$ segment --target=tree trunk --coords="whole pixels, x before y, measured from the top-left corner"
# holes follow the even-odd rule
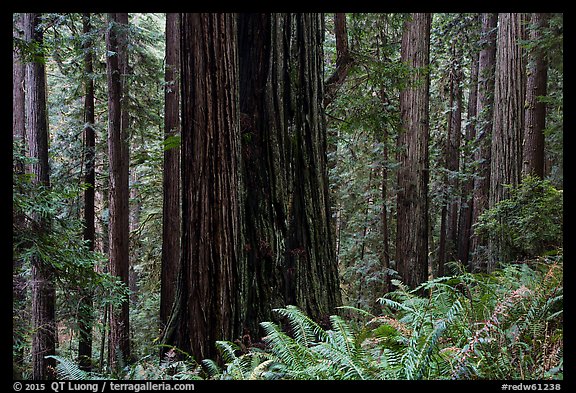
[[[334,72],[327,80],[325,83],[324,108],[331,104],[336,96],[336,92],[345,81],[354,61],[348,47],[348,37],[346,19],[346,13],[334,13],[334,20],[337,56],[336,63],[336,68]]]
[[[542,13],[532,13],[531,18],[530,41],[537,43],[535,47],[529,52],[527,71],[526,94],[525,123],[523,149],[523,175],[533,175],[542,179],[544,175],[544,133],[546,114],[546,104],[540,101],[540,97],[545,96],[547,89],[547,60],[545,52],[538,46],[538,41],[542,39],[543,29],[547,27],[549,15]]]
[[[431,13],[415,13],[404,24],[401,49],[401,60],[415,71],[410,86],[400,92],[400,104],[402,128],[398,140],[398,161],[400,165],[398,172],[397,221],[396,253],[397,269],[404,283],[412,288],[427,280],[428,274],[428,194],[429,164],[428,144],[429,140],[429,75],[425,68],[429,63],[429,56]]]
[[[87,241],[90,250],[94,251],[95,235],[95,132],[94,127],[95,119],[94,96],[94,88],[91,40],[85,38],[83,48],[85,52],[84,59],[84,69],[85,73],[84,80],[85,95],[84,100],[84,135],[85,143],[84,152],[85,172],[84,183],[88,186],[84,192],[84,228],[83,239]],[[92,327],[93,323],[92,312],[92,294],[84,291],[80,307],[81,314],[78,322],[79,336],[78,356],[80,368],[87,371],[91,370],[92,344]],[[83,29],[83,35],[91,33],[90,14],[86,13],[82,15]]]
[[[321,321],[329,316],[341,302],[340,297],[338,272],[335,256],[334,240],[330,219],[326,154],[326,128],[323,109],[323,55],[322,51],[323,37],[323,18],[321,14],[296,14],[290,20],[294,38],[291,50],[297,50],[290,66],[293,76],[291,82],[292,111],[288,129],[288,137],[293,147],[291,161],[292,194],[289,201],[286,277],[288,294],[286,302],[300,306],[312,319]],[[284,30],[286,34],[292,30]]]
[[[468,177],[465,181],[462,187],[462,195],[460,205],[460,209],[458,229],[458,251],[457,249],[458,260],[465,266],[469,264],[470,241],[471,233],[473,202],[473,191],[474,181],[473,177]],[[467,158],[471,156],[470,147],[474,140],[476,135],[476,130],[475,126],[476,120],[477,96],[478,84],[478,62],[479,54],[475,52],[472,56],[467,114],[467,124],[465,134],[465,156],[462,163],[462,172],[471,176],[469,167],[472,160]]]
[[[22,275],[22,268],[23,264],[21,259],[13,258],[12,274],[13,274],[13,347],[13,379],[22,379],[22,366],[24,359],[24,351],[22,347],[15,349],[19,346],[19,341],[25,339],[21,333],[25,331],[27,323],[26,319],[20,311],[24,309],[26,282]],[[23,156],[26,152],[25,105],[25,66],[22,60],[19,49],[14,44],[13,52],[13,141],[19,143],[21,147],[20,152]],[[13,37],[19,39],[23,39],[23,14],[15,14],[16,18],[13,28]],[[25,215],[16,213],[13,217],[15,227],[25,227]],[[25,173],[25,169],[21,160],[14,161],[14,173],[21,175]]]
[[[482,48],[479,55],[477,100],[476,115],[477,115],[475,144],[476,148],[474,159],[477,166],[474,179],[472,213],[472,224],[477,223],[480,215],[488,208],[490,181],[491,143],[493,123],[494,103],[494,80],[496,49],[496,31],[498,15],[494,13],[483,13],[481,19],[482,28],[481,39]],[[487,271],[486,260],[486,241],[473,232],[471,240],[471,251],[472,259],[470,265],[470,272]]]
[[[129,211],[128,204],[129,200],[128,171],[129,167],[128,158],[128,144],[122,105],[124,101],[122,77],[122,66],[125,62],[121,51],[125,46],[122,41],[126,26],[122,23],[128,18],[120,14],[113,13],[108,15],[109,27],[106,34],[107,48],[109,54],[107,58],[108,90],[108,109],[109,113],[108,136],[109,176],[109,241],[110,275],[118,277],[127,287],[129,283]],[[119,367],[118,360],[129,361],[130,357],[129,326],[129,302],[126,298],[121,306],[111,310],[110,317],[109,355],[108,359],[110,368],[115,369]]]
[[[509,192],[505,185],[517,186],[520,182],[522,163],[522,136],[524,124],[524,71],[521,47],[519,41],[522,37],[522,14],[516,13],[500,13],[498,19],[498,29],[495,73],[494,120],[491,150],[491,165],[489,207],[493,207],[499,202],[508,198]],[[497,247],[497,242],[489,240],[488,272],[493,271],[499,259],[506,258]]]
[[[52,268],[38,255],[33,255],[31,263],[32,323],[33,334],[32,339],[32,379],[41,380],[53,378],[54,359],[45,359],[46,356],[55,354],[56,340],[55,304],[56,296]],[[45,67],[43,62],[44,54],[38,48],[35,57],[42,60],[26,63],[26,77],[25,84],[27,89],[26,100],[26,127],[30,156],[38,160],[30,166],[34,182],[42,187],[49,188],[48,140],[48,123],[46,101],[46,80]],[[26,13],[24,17],[24,26],[25,40],[30,43],[34,42],[42,49],[43,32],[38,27],[40,23],[40,13]],[[34,219],[38,227],[39,232],[50,231],[50,222],[38,215]]]
[[[231,340],[238,336],[242,315],[238,305],[244,294],[239,291],[239,274],[242,270],[242,257],[240,223],[240,205],[239,148],[239,124],[236,14],[181,14],[181,36],[182,162],[182,253],[175,304],[165,334],[165,341],[193,355],[197,361],[216,357],[215,340]]]
[[[445,150],[445,154],[444,199],[442,210],[441,226],[439,251],[438,276],[443,276],[445,273],[445,266],[446,262],[455,260],[457,256],[456,250],[457,240],[458,206],[458,201],[456,195],[458,195],[458,183],[457,173],[459,169],[459,161],[461,134],[461,122],[462,92],[460,87],[460,83],[462,78],[461,61],[461,54],[459,50],[456,46],[456,40],[452,40],[451,66],[449,72],[449,99],[448,126]]]
[[[174,143],[167,143],[164,152],[163,203],[162,250],[160,319],[163,327],[167,324],[174,301],[176,284],[180,257],[180,146],[173,147]],[[165,85],[164,134],[164,139],[175,138],[180,135],[179,96],[179,77],[178,73],[179,55],[179,13],[166,13],[166,52]]]
[[[282,97],[289,97],[289,82],[285,73],[289,58],[287,37],[283,33],[282,19],[279,15],[241,13],[238,20],[239,44],[239,80],[242,145],[242,172],[246,195],[244,202],[243,245],[247,260],[246,271],[241,275],[245,280],[246,296],[242,304],[246,311],[246,320],[243,327],[244,333],[256,338],[260,337],[259,321],[275,320],[272,309],[285,306],[286,284],[284,278],[286,259],[285,253],[287,233],[287,211],[289,182],[289,142],[285,133],[288,122],[289,102],[283,102]]]
[[[239,19],[240,85],[243,172],[246,189],[244,243],[248,262],[246,276],[250,281],[244,284],[247,289],[246,307],[248,308],[245,327],[251,335],[257,331],[259,322],[277,318],[270,310],[290,304],[297,305],[315,320],[322,321],[340,304],[339,281],[334,249],[333,232],[328,195],[326,153],[326,133],[322,103],[322,18],[316,14],[242,14]]]

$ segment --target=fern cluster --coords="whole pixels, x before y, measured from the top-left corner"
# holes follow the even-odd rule
[[[341,307],[342,314],[353,312],[364,322],[356,323],[354,318],[335,315],[330,317],[331,329],[325,330],[293,305],[275,311],[289,323],[289,333],[273,322],[263,322],[267,350],[253,349],[246,354],[237,356],[233,344],[218,344],[228,361],[226,370],[220,370],[212,363],[211,378],[244,379],[358,379],[563,379],[562,318],[562,256],[541,258],[528,264],[510,265],[493,274],[469,273],[461,272],[457,275],[431,280],[410,291],[397,281],[398,289],[379,299],[383,307],[382,315],[376,316],[354,307]]]

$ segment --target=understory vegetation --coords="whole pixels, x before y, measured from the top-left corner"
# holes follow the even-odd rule
[[[395,282],[398,289],[379,299],[382,311],[378,316],[354,307],[341,307],[339,315],[330,315],[330,328],[323,328],[294,306],[275,310],[283,322],[283,327],[273,322],[262,322],[266,335],[261,344],[247,347],[243,344],[221,341],[215,343],[221,354],[220,365],[216,360],[206,359],[198,362],[173,348],[159,361],[158,357],[150,355],[123,369],[120,375],[107,376],[83,371],[71,360],[57,356],[59,376],[64,379],[98,379],[102,378],[147,379],[299,379],[303,380],[328,379],[348,380],[435,379],[563,379],[563,260],[562,253],[560,249],[557,255],[536,258],[522,263],[513,263],[491,274],[462,272],[456,275],[430,280],[414,290],[408,290],[399,282]]]

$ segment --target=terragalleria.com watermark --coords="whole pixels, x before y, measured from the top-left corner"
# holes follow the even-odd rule
[[[92,382],[70,381],[56,381],[52,382],[13,382],[13,389],[16,393],[21,391],[28,392],[50,391],[56,393],[73,391],[78,392],[90,392],[94,393],[113,392],[131,392],[138,393],[142,391],[194,391],[194,384],[190,383],[181,383],[171,384],[163,382],[154,382],[150,381],[138,383],[134,382],[125,383],[112,381]]]

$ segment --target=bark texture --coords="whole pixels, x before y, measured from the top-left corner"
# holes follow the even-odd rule
[[[46,100],[46,76],[43,61],[44,55],[42,51],[43,37],[42,29],[38,29],[40,22],[41,15],[37,13],[25,13],[24,18],[24,28],[25,40],[30,43],[34,42],[38,47],[35,57],[37,61],[31,61],[26,64],[25,84],[27,88],[25,100],[26,112],[26,127],[28,139],[29,155],[37,160],[31,166],[31,172],[33,176],[33,182],[46,188],[50,188],[48,156],[48,126]],[[55,304],[56,296],[53,269],[38,255],[34,255],[31,262],[32,327],[33,331],[32,340],[32,379],[43,380],[54,377],[52,372],[55,360],[44,357],[55,354],[56,342]],[[50,224],[43,216],[37,215],[33,219],[39,233],[49,231]]]
[[[540,97],[545,96],[547,91],[547,69],[548,67],[546,55],[542,49],[537,44],[528,53],[526,92],[525,121],[523,148],[523,164],[522,171],[523,175],[533,175],[542,179],[544,175],[544,133],[546,114],[546,104],[540,100]],[[549,15],[544,13],[532,13],[531,18],[529,37],[530,41],[538,43],[542,38],[543,34],[543,29],[547,27]]]
[[[182,14],[181,20],[182,166],[182,257],[174,310],[168,323],[165,340],[192,354],[198,360],[216,357],[215,340],[231,340],[239,335],[241,315],[239,304],[243,294],[237,281],[242,257],[240,224],[239,123],[236,14]]]
[[[84,132],[84,162],[85,168],[84,183],[89,186],[84,190],[84,230],[83,237],[88,243],[90,251],[94,250],[95,234],[95,132],[94,128],[95,118],[94,95],[93,64],[91,48],[92,44],[91,40],[85,38],[83,48],[85,52],[84,63],[85,78],[84,83],[85,94],[84,99],[84,121],[85,125]],[[92,298],[90,293],[84,292],[80,307],[82,314],[78,323],[79,333],[79,341],[78,352],[79,364],[82,369],[87,371],[91,370],[92,342]],[[91,33],[90,13],[85,13],[82,17],[84,36]]]
[[[398,160],[400,164],[398,172],[397,218],[396,257],[397,269],[404,283],[413,288],[428,279],[428,194],[429,164],[428,144],[429,138],[429,76],[425,68],[429,63],[429,56],[431,13],[415,13],[404,23],[401,51],[401,60],[415,71],[412,80],[412,84],[400,93],[400,105],[402,129],[398,138]]]
[[[522,55],[522,49],[518,41],[522,38],[522,14],[516,13],[500,13],[498,19],[498,29],[495,71],[494,118],[491,152],[491,181],[489,205],[493,207],[496,203],[508,197],[508,193],[504,185],[518,185],[521,177],[522,149],[522,139],[524,120],[524,71]]]
[[[476,149],[474,159],[477,166],[473,189],[473,197],[472,224],[478,222],[478,218],[488,207],[490,183],[491,145],[494,107],[494,81],[496,50],[496,31],[498,15],[494,13],[483,13],[481,17],[481,49],[479,54],[476,117],[477,115],[475,143]],[[472,233],[471,244],[471,251],[472,257],[469,266],[471,272],[487,270],[485,253],[486,240],[479,237],[476,233]]]
[[[518,13],[500,13],[498,19],[498,29],[495,73],[494,118],[491,151],[491,163],[489,207],[493,207],[499,202],[508,198],[509,192],[506,185],[515,186],[519,184],[521,179],[522,157],[522,138],[524,123],[524,100],[525,96],[524,71],[521,47],[519,41],[522,37],[523,31],[523,15]],[[489,241],[489,254],[487,270],[491,271],[496,267],[497,259],[503,258],[502,254],[497,248],[497,243],[493,239]]]
[[[164,152],[163,204],[162,251],[160,319],[163,326],[167,323],[174,300],[179,262],[180,262],[180,227],[181,223],[180,214],[180,145],[173,146],[169,143]],[[179,54],[179,13],[166,13],[166,57],[165,82],[164,138],[173,138],[180,135],[179,96],[179,76],[178,72]]]
[[[129,181],[128,142],[126,132],[124,110],[123,106],[124,98],[122,71],[125,64],[122,51],[125,47],[125,33],[127,18],[127,14],[111,13],[108,18],[109,27],[106,34],[107,48],[110,54],[107,58],[108,92],[108,112],[109,116],[108,133],[109,179],[109,246],[110,274],[117,277],[129,287]],[[129,302],[126,298],[121,306],[111,310],[110,317],[109,352],[108,361],[112,369],[118,367],[118,361],[121,357],[126,363],[130,359],[129,320]]]
[[[323,108],[322,41],[322,17],[318,14],[241,14],[239,18],[240,74],[240,92],[243,174],[246,190],[244,209],[245,237],[243,245],[247,258],[245,289],[247,314],[244,327],[250,335],[257,332],[259,322],[276,318],[270,310],[290,304],[297,305],[318,321],[323,321],[341,302],[332,228],[330,224],[326,158],[326,133]]]

